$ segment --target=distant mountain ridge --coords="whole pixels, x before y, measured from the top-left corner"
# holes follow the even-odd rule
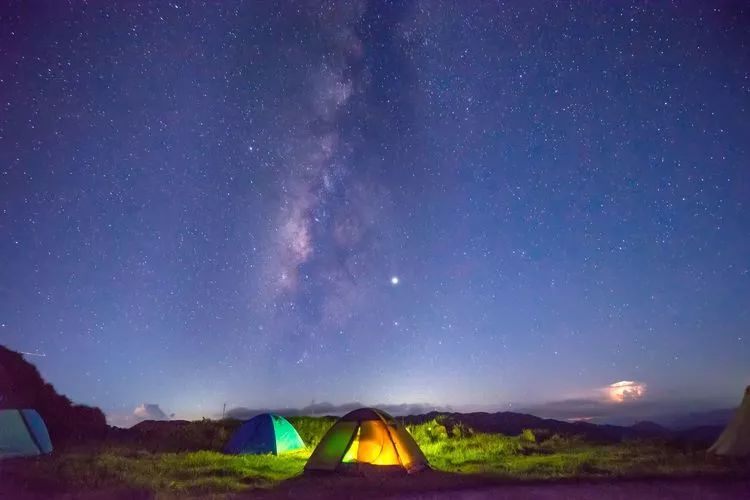
[[[703,426],[724,426],[730,421],[736,410],[735,408],[727,408],[723,409],[718,409],[700,412],[692,412],[681,414],[670,415],[659,417],[657,421],[666,427],[675,430],[683,430]]]
[[[262,413],[272,413],[287,416],[341,416],[351,411],[368,405],[357,402],[353,402],[337,405],[325,402],[311,404],[300,408],[256,408],[238,407],[230,409],[226,412],[225,417],[245,420]],[[441,407],[428,404],[416,403],[406,404],[388,404],[374,405],[378,408],[393,415],[413,415],[427,413],[433,411],[452,411],[449,406]]]
[[[660,413],[656,407],[651,408],[651,412],[641,412],[642,416],[638,417],[626,414],[604,416],[581,420],[574,420],[552,415],[541,416],[530,408],[514,412],[478,411],[463,411],[446,406],[441,406],[420,403],[418,404],[383,404],[374,406],[396,416],[409,415],[404,418],[418,418],[423,415],[524,415],[537,419],[536,426],[541,421],[557,422],[574,426],[564,428],[587,429],[586,424],[599,427],[628,428],[633,427],[641,431],[654,432],[665,432],[670,431],[677,432],[699,427],[722,427],[727,424],[735,410],[726,408],[704,411],[676,411]],[[245,420],[264,412],[275,413],[287,416],[339,416],[366,405],[356,402],[338,405],[322,402],[299,408],[253,409],[242,407],[232,408],[226,412],[226,417]],[[652,425],[644,425],[649,421]],[[477,417],[480,422],[485,421]]]
[[[400,421],[406,424],[418,424],[437,419],[450,430],[457,425],[462,425],[470,428],[477,432],[490,433],[500,433],[508,435],[518,435],[525,429],[570,436],[577,435],[594,442],[616,442],[628,439],[649,438],[661,438],[708,444],[717,438],[724,425],[696,426],[692,428],[673,430],[653,421],[642,421],[630,426],[599,424],[581,421],[573,422],[538,417],[530,414],[511,412],[467,412],[433,411],[396,417]],[[261,412],[241,408],[226,413],[228,418],[244,420]],[[275,412],[287,416],[307,415],[335,418],[338,416],[305,413],[304,409],[296,409],[291,412],[280,410]],[[323,404],[316,409],[342,408]],[[354,403],[345,407],[355,409],[358,404]]]
[[[459,424],[466,426],[478,432],[518,435],[525,429],[542,430],[555,434],[581,436],[588,440],[600,442],[609,442],[642,437],[650,437],[666,435],[662,429],[601,425],[584,422],[568,422],[551,419],[546,419],[527,414],[511,412],[499,412],[491,413],[483,412],[461,413],[431,412],[426,414],[403,417],[398,419],[408,424],[418,424],[434,419],[439,419],[449,428]]]

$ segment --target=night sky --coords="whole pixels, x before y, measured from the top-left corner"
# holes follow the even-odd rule
[[[49,381],[75,401],[99,406],[111,415],[127,415],[144,402],[183,417],[217,416],[226,407],[299,407],[313,402],[507,407],[572,399],[607,400],[607,385],[631,381],[625,399],[737,401],[750,376],[750,12],[743,2],[432,2],[186,2],[14,2],[0,8],[0,342],[27,354]]]

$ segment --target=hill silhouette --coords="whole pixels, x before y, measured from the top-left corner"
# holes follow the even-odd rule
[[[36,409],[44,419],[54,446],[58,448],[84,441],[102,439],[106,436],[108,429],[104,413],[98,408],[75,404],[66,396],[58,394],[54,387],[45,381],[35,366],[24,359],[22,355],[0,344],[0,409],[19,408]]]
[[[409,424],[419,424],[437,418],[443,423],[449,431],[456,425],[462,425],[482,433],[500,433],[508,435],[519,435],[525,429],[541,430],[551,433],[563,435],[577,435],[594,442],[615,442],[627,439],[663,436],[670,434],[666,429],[638,426],[627,427],[610,425],[599,425],[586,422],[568,422],[551,419],[546,419],[527,414],[511,412],[497,412],[493,413],[481,412],[464,413],[444,412],[431,412],[426,414],[403,417],[399,419]]]
[[[499,433],[507,435],[519,435],[525,429],[532,429],[548,435],[579,436],[592,442],[609,443],[630,439],[657,438],[704,444],[712,442],[721,432],[723,425],[694,425],[678,429],[668,428],[652,421],[641,421],[629,426],[594,423],[585,421],[566,421],[535,416],[529,413],[509,412],[460,412],[437,409],[427,409],[431,405],[378,405],[377,407],[393,415],[406,424],[421,424],[437,418],[450,432],[455,426],[463,426],[482,433]],[[342,414],[365,405],[356,402],[337,405],[326,403],[319,403],[300,408],[272,409],[251,409],[242,407],[232,408],[226,412],[226,417],[231,419],[245,420],[264,412],[276,413],[287,417],[300,416],[315,416],[335,419]]]

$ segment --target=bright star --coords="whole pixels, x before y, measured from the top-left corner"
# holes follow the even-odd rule
[[[400,280],[399,280],[398,276],[392,276],[390,280],[391,284],[395,286],[396,285],[398,285]]]

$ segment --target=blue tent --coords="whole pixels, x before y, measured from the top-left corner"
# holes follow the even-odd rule
[[[9,410],[0,410],[0,459],[4,458],[26,456],[33,456],[52,452],[52,446],[46,426],[41,416],[35,410],[27,409],[11,409]]]
[[[234,433],[225,447],[225,452],[233,454],[264,454],[268,453],[279,454],[304,448],[304,443],[294,427],[283,417],[266,413],[258,415],[243,423]]]

